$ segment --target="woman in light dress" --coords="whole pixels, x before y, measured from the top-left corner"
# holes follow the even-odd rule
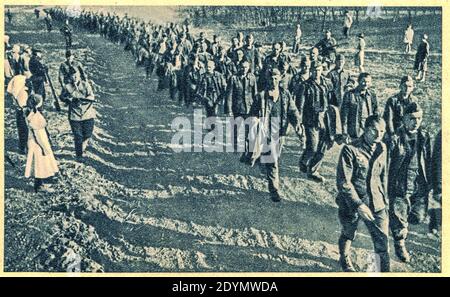
[[[407,54],[411,53],[412,46],[414,34],[414,31],[412,27],[412,24],[409,24],[406,29],[404,34],[404,38],[403,42],[404,42],[406,46],[405,49],[405,53]]]
[[[46,120],[38,109],[42,104],[42,96],[35,94],[31,94],[28,99],[25,113],[27,124],[29,129],[28,150],[25,172],[25,177],[34,177],[34,188],[35,192],[42,190],[49,192],[55,191],[48,184],[44,184],[45,180],[55,175],[58,171],[58,165],[53,154],[46,129]]]
[[[355,57],[355,67],[356,65],[359,69],[360,74],[361,73],[365,72],[364,66],[365,54],[365,46],[366,46],[364,33],[360,33],[358,37],[358,41],[357,50]]]

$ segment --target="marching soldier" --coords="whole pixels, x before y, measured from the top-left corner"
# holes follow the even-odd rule
[[[65,54],[66,60],[65,62],[61,63],[59,70],[59,74],[58,79],[61,86],[62,87],[63,87],[68,84],[71,80],[71,76],[70,71],[72,68],[80,72],[80,75],[82,80],[86,80],[87,76],[81,63],[75,60],[74,61],[74,56],[72,51],[71,50],[67,50]]]
[[[287,134],[289,123],[293,126],[297,135],[301,138],[303,137],[302,119],[295,105],[295,103],[289,91],[279,87],[281,76],[279,69],[273,68],[270,73],[270,78],[262,95],[262,108],[259,113],[264,121],[262,125],[266,135],[262,151],[263,152],[260,158],[260,163],[265,165],[267,172],[268,187],[272,201],[277,202],[281,201],[281,197],[279,179],[279,160],[284,138]]]
[[[345,93],[341,109],[341,113],[342,131],[346,142],[349,143],[353,139],[359,138],[363,133],[366,119],[372,115],[378,113],[378,103],[376,95],[371,89],[372,79],[369,73],[361,73],[358,78],[358,85],[356,88]]]
[[[250,71],[250,63],[246,61],[242,63],[242,64],[238,74],[232,76],[230,80],[227,92],[225,111],[226,114],[233,115],[236,123],[235,124],[233,132],[233,141],[235,149],[243,146],[238,146],[238,131],[242,126],[244,130],[244,139],[245,143],[244,148],[244,153],[242,154],[241,161],[246,163],[250,162],[250,158],[249,141],[248,136],[250,127],[243,122],[249,118],[258,116],[259,106],[256,78]]]
[[[350,252],[352,241],[354,240],[360,219],[365,223],[373,241],[375,252],[379,257],[379,267],[382,272],[390,272],[389,246],[388,244],[389,232],[388,204],[386,188],[387,182],[387,170],[386,166],[387,150],[385,145],[382,141],[385,130],[385,124],[383,118],[379,115],[373,115],[368,117],[365,123],[364,131],[360,138],[342,148],[338,163],[336,177],[338,193],[336,200],[338,207],[338,214],[342,229],[338,242],[340,257],[340,265],[345,272],[356,272],[352,262]]]
[[[390,206],[390,227],[394,240],[395,253],[402,262],[410,262],[410,256],[405,244],[405,240],[407,239],[409,223],[413,224],[417,224],[421,222],[425,219],[428,207],[428,194],[432,187],[432,155],[430,135],[421,127],[423,116],[423,111],[416,102],[413,102],[405,108],[403,118],[403,124],[396,133],[398,137],[396,141],[391,144],[390,153],[389,181],[388,183]]]
[[[96,114],[94,106],[95,97],[91,86],[87,80],[82,80],[80,72],[72,66],[69,71],[70,77],[71,78],[69,83],[65,85],[60,98],[69,105],[69,120],[74,138],[76,156],[77,162],[83,162],[83,156],[93,132]]]
[[[183,70],[183,80],[182,84],[183,96],[184,101],[187,107],[194,104],[196,100],[195,96],[197,91],[198,86],[203,75],[205,71],[199,60],[197,55],[192,55],[190,59],[189,65],[185,66]]]
[[[348,71],[344,69],[345,61],[345,56],[339,53],[336,57],[336,65],[333,70],[330,71],[327,76],[331,81],[333,88],[331,92],[330,100],[330,104],[337,106],[340,110],[341,104],[342,106],[343,99],[345,92],[350,90],[351,86],[349,85],[350,81],[350,75]]]
[[[326,30],[325,35],[325,37],[317,43],[314,47],[318,48],[319,52],[320,55],[325,58],[328,65],[329,66],[335,62],[336,52],[337,41],[333,38],[330,30]]]
[[[414,82],[411,76],[405,76],[401,78],[400,87],[400,92],[396,95],[388,99],[385,107],[383,116],[386,122],[387,135],[388,142],[395,138],[395,134],[403,123],[403,119],[404,111],[407,106],[413,102],[417,102],[417,98],[412,94],[414,90]]]
[[[264,59],[263,68],[259,77],[259,90],[264,90],[267,81],[271,80],[270,76],[271,76],[272,69],[278,69],[280,72],[283,67],[282,65],[285,61],[289,61],[289,59],[286,55],[282,53],[282,46],[281,42],[277,42],[272,45],[272,53],[270,54]]]
[[[197,97],[205,108],[207,118],[208,117],[215,117],[218,112],[218,107],[221,102],[224,98],[227,85],[224,75],[215,70],[215,63],[212,59],[207,62],[206,72],[202,75],[197,91]]]
[[[322,182],[323,178],[319,173],[319,169],[323,158],[328,146],[325,122],[325,116],[328,106],[329,96],[331,89],[331,81],[322,76],[323,68],[323,64],[319,63],[313,63],[311,67],[311,77],[305,83],[301,85],[297,95],[298,104],[297,106],[302,115],[302,121],[305,129],[306,143],[306,147],[300,159],[300,169],[303,173],[307,173],[307,177],[317,182]]]
[[[261,55],[259,51],[256,47],[254,43],[254,38],[252,34],[250,34],[246,36],[244,45],[242,48],[242,50],[244,54],[244,59],[250,63],[250,70],[253,74],[258,75],[262,68],[262,60]]]

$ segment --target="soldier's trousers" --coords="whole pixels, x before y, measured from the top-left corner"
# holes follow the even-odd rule
[[[279,181],[279,164],[281,152],[284,141],[284,137],[280,137],[279,141],[273,141],[273,142],[269,140],[270,145],[270,149],[262,154],[260,161],[261,163],[265,163],[266,171],[266,175],[268,182],[268,188],[270,193],[279,193],[280,188]]]
[[[417,224],[423,221],[426,217],[428,200],[424,191],[425,185],[422,186],[418,181],[418,176],[417,172],[408,171],[407,191],[405,196],[396,196],[391,198],[389,214],[390,216],[390,227],[395,241],[403,240],[407,238],[408,232],[408,223]]]
[[[363,220],[369,232],[373,242],[375,253],[384,253],[389,251],[388,239],[389,229],[389,222],[387,210],[383,208],[383,210],[373,213],[376,221],[369,221]],[[356,233],[360,219],[359,213],[355,210],[350,210],[344,207],[340,207],[338,211],[339,220],[342,226],[342,230],[341,235],[344,239],[354,241]]]
[[[74,137],[76,156],[78,157],[82,157],[83,155],[83,142],[91,137],[93,132],[94,126],[94,119],[87,119],[89,120],[76,121],[70,120],[70,124]]]
[[[19,145],[19,151],[24,152],[27,147],[28,135],[28,128],[25,117],[22,110],[16,109],[16,120],[18,132]]]
[[[44,80],[43,79],[41,80],[37,80],[33,81],[32,86],[33,84],[33,89],[35,93],[42,96],[43,102],[42,106],[43,106],[46,98],[46,93]]]
[[[326,129],[320,129],[316,127],[305,127],[306,143],[306,147],[301,157],[300,162],[300,166],[306,169],[312,173],[317,172],[320,167],[322,160],[327,149],[327,144],[325,138]]]

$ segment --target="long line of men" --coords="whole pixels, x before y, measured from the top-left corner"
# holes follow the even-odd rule
[[[370,73],[362,72],[355,79],[345,67],[345,54],[337,52],[337,43],[330,31],[307,53],[299,54],[299,67],[295,66],[284,42],[273,42],[271,51],[265,56],[262,46],[255,42],[252,34],[245,36],[239,32],[228,49],[219,36],[214,35],[211,42],[203,31],[196,40],[191,33],[189,24],[180,25],[171,23],[164,26],[141,21],[131,17],[99,12],[83,11],[77,16],[68,16],[63,9],[55,8],[49,11],[53,19],[63,22],[69,21],[80,27],[101,35],[132,53],[137,66],[144,66],[148,79],[154,71],[158,77],[158,90],[168,89],[171,98],[187,106],[204,106],[208,118],[218,115],[220,106],[224,114],[243,119],[253,117],[266,119],[270,124],[272,118],[279,118],[279,126],[264,125],[276,130],[275,145],[261,155],[255,154],[250,148],[255,141],[246,130],[246,147],[240,161],[252,165],[266,154],[277,156],[265,164],[271,199],[277,202],[281,200],[279,176],[279,155],[271,153],[280,151],[290,123],[301,140],[307,138],[299,164],[308,179],[321,183],[324,179],[319,172],[324,155],[335,143],[344,144],[338,163],[336,180],[339,193],[337,199],[342,230],[339,240],[340,262],[344,271],[355,271],[350,256],[350,247],[355,235],[359,219],[363,218],[373,239],[375,250],[379,257],[381,271],[389,271],[388,231],[389,225],[394,238],[396,254],[401,261],[410,262],[410,256],[405,244],[408,232],[408,224],[422,222],[427,214],[429,193],[433,189],[434,197],[440,201],[440,162],[432,161],[440,158],[440,132],[433,151],[430,135],[422,128],[423,111],[413,94],[414,80],[409,76],[403,76],[399,82],[399,93],[388,99],[382,114],[376,91],[372,87],[372,79]],[[431,217],[430,228],[435,233],[439,228],[439,215],[435,214]],[[84,73],[81,67],[67,67],[71,75]],[[68,59],[72,56],[69,50]]]

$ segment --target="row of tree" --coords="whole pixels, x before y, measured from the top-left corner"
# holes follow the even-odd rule
[[[226,25],[233,24],[242,24],[260,26],[266,26],[293,23],[303,21],[337,21],[342,19],[346,11],[350,11],[353,15],[354,21],[357,22],[362,19],[385,18],[391,18],[394,22],[402,18],[408,18],[411,22],[414,16],[423,15],[434,15],[441,14],[441,9],[438,7],[384,7],[380,6],[358,7],[297,7],[293,6],[285,7],[235,6],[189,6],[180,8],[182,14],[192,21],[195,25],[199,25],[213,21],[217,21]]]

